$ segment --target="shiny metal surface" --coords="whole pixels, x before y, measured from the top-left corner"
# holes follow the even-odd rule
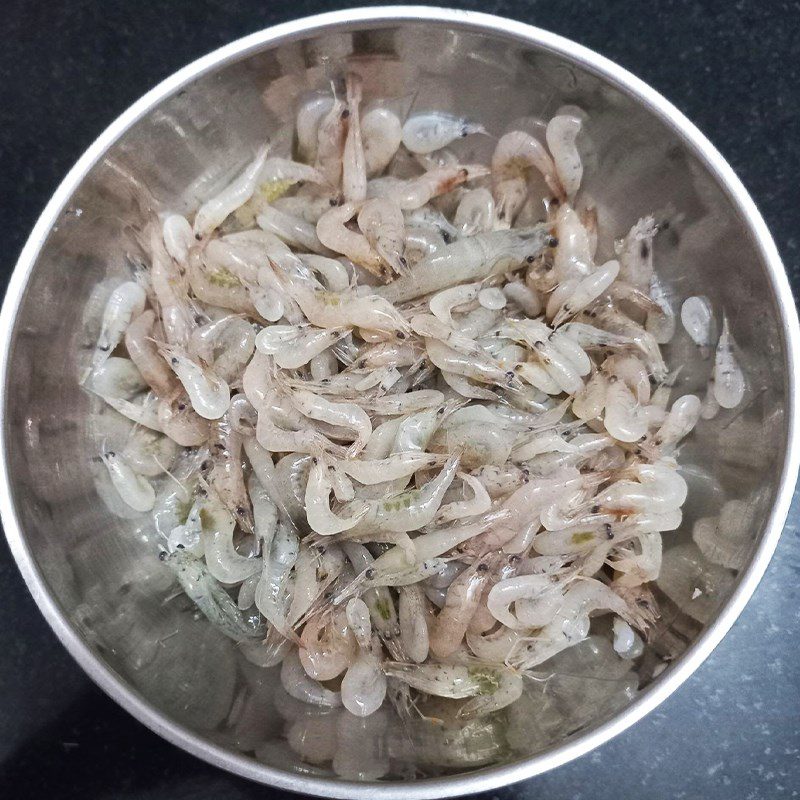
[[[144,97],[100,136],[59,187],[30,236],[9,287],[1,318],[3,391],[2,515],[9,542],[32,593],[59,637],[94,679],[134,715],[167,738],[212,763],[275,786],[333,797],[442,797],[487,789],[542,772],[581,754],[629,726],[669,695],[704,659],[734,621],[763,572],[780,533],[797,473],[797,321],[791,294],[774,245],[752,201],[722,158],[692,125],[654,91],[608,61],[559,37],[516,23],[477,14],[422,8],[390,8],[340,12],[280,26],[233,43],[180,71]],[[687,543],[692,519],[712,513],[720,494],[754,503],[758,530],[748,567],[708,602],[694,620],[669,615],[641,668],[641,690],[629,705],[582,718],[576,728],[540,735],[533,726],[527,747],[506,748],[495,767],[414,782],[356,783],[335,779],[324,767],[303,767],[287,746],[259,748],[260,762],[224,721],[243,686],[260,691],[254,742],[279,742],[283,725],[271,705],[273,676],[254,676],[228,644],[179,604],[161,602],[171,592],[145,525],[111,515],[96,496],[91,461],[95,446],[87,434],[87,399],[75,381],[86,338],[81,315],[97,283],[123,273],[139,255],[135,232],[146,210],[190,206],[240,166],[267,132],[279,140],[281,126],[291,119],[296,98],[341,70],[344,61],[365,71],[367,95],[404,97],[417,108],[445,108],[481,119],[494,135],[524,114],[546,115],[565,103],[576,103],[590,112],[586,189],[599,201],[602,229],[621,235],[641,214],[653,211],[671,220],[672,232],[661,241],[655,257],[670,289],[677,298],[703,292],[728,313],[751,386],[746,409],[702,427],[681,460],[712,472],[719,489],[697,480],[687,508],[687,526],[668,543]],[[658,677],[651,679],[667,646],[686,650]],[[705,378],[689,368],[679,377],[682,390],[700,389]],[[671,356],[678,363],[686,354],[678,339]]]

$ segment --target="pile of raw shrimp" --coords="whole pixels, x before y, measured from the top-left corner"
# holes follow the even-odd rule
[[[700,418],[738,404],[745,388],[726,323],[719,339],[707,398],[684,394],[670,402],[672,377],[659,349],[675,330],[675,316],[652,266],[658,222],[646,216],[598,258],[596,210],[581,200],[583,114],[571,107],[533,132],[514,130],[495,140],[491,164],[459,163],[448,147],[458,139],[489,136],[479,124],[441,112],[411,113],[403,122],[386,104],[362,102],[360,78],[351,73],[340,92],[315,95],[298,112],[291,153],[282,158],[265,145],[234,180],[191,215],[164,214],[144,232],[150,267],[115,289],[107,303],[88,386],[134,425],[123,447],[100,453],[117,498],[136,513],[152,513],[164,559],[195,606],[256,665],[281,665],[282,685],[293,698],[367,717],[388,701],[407,712],[438,696],[458,701],[457,717],[465,721],[502,709],[521,696],[524,680],[564,650],[586,639],[596,617],[607,615],[606,628],[620,657],[636,658],[659,612],[649,584],[659,577],[663,534],[678,529],[688,486],[677,470],[676,449]],[[705,342],[710,311],[702,297],[684,305],[684,326]]]

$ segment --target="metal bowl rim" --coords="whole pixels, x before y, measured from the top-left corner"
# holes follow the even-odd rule
[[[584,754],[627,729],[661,703],[699,667],[733,624],[758,584],[775,549],[789,509],[800,462],[800,445],[795,434],[800,406],[797,389],[800,330],[792,292],[774,241],[752,199],[727,162],[695,125],[660,94],[614,62],[575,42],[530,25],[483,13],[432,7],[386,6],[329,12],[273,26],[227,44],[172,74],[128,108],[89,147],[59,185],[35,225],[12,274],[0,314],[0,373],[3,377],[0,410],[2,453],[0,460],[0,514],[12,554],[37,605],[58,638],[95,683],[138,720],[165,739],[209,763],[258,782],[283,789],[325,797],[364,800],[377,796],[388,800],[415,800],[450,797],[495,789],[545,772]],[[597,727],[543,753],[510,764],[486,768],[467,774],[405,782],[355,782],[283,772],[223,749],[164,716],[93,653],[63,613],[56,598],[49,591],[24,536],[11,490],[8,457],[9,441],[6,414],[9,357],[17,314],[31,273],[46,238],[69,199],[104,153],[135,123],[167,97],[199,77],[270,46],[329,31],[421,21],[515,40],[564,57],[635,98],[670,127],[711,172],[740,215],[764,264],[779,314],[786,356],[787,440],[775,503],[766,521],[764,536],[726,606],[687,651],[627,707]]]

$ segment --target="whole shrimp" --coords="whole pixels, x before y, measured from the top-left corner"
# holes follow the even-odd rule
[[[455,116],[441,112],[431,112],[423,114],[416,114],[407,118],[402,129],[402,142],[409,151],[413,153],[428,154],[446,147],[456,139],[465,137],[471,134],[487,132],[483,126]]]
[[[454,166],[432,168],[419,177],[389,182],[376,193],[377,186],[374,182],[371,186],[373,193],[368,192],[368,196],[389,198],[403,210],[411,210],[423,207],[434,198],[452,191],[456,187],[489,174],[489,170],[481,165],[452,165]]]
[[[360,107],[362,96],[362,80],[356,73],[348,73],[346,80],[346,94],[349,113],[348,122],[348,128],[343,152],[342,184],[344,197],[347,202],[359,203],[366,199],[367,191],[367,172],[360,120]]]
[[[389,268],[384,262],[379,254],[373,250],[365,235],[349,230],[345,224],[356,215],[358,208],[357,204],[352,202],[346,202],[342,205],[332,208],[321,216],[316,226],[317,235],[322,244],[334,251],[341,253],[355,263],[377,276],[387,279],[391,274]]]
[[[409,267],[404,256],[405,244],[405,221],[400,207],[387,198],[374,198],[365,202],[358,213],[358,225],[370,246],[380,257],[387,264],[398,274],[404,274]]]

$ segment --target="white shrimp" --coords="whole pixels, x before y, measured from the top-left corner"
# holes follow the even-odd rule
[[[373,274],[388,279],[391,272],[378,253],[373,250],[366,236],[349,229],[345,224],[356,215],[358,208],[357,203],[347,202],[339,206],[334,207],[321,216],[316,226],[316,232],[320,242],[335,252],[341,253],[355,263],[363,267]]]
[[[360,119],[360,107],[362,96],[362,79],[356,73],[348,73],[346,80],[346,91],[349,114],[348,119],[348,126],[343,153],[342,183],[344,199],[348,202],[359,203],[366,199],[367,191],[367,174]]]
[[[273,356],[277,365],[283,369],[297,369],[309,363],[312,359],[325,351],[350,332],[345,328],[331,328],[327,329],[306,325],[272,325],[261,330],[256,337],[255,346],[263,354]]]
[[[307,390],[297,389],[291,393],[291,401],[298,410],[307,417],[354,431],[355,438],[352,444],[348,449],[348,456],[355,457],[366,445],[372,432],[372,425],[369,415],[359,406],[353,403],[331,402]]]
[[[328,112],[320,121],[318,126],[316,155],[314,166],[325,178],[330,187],[338,187],[341,181],[342,169],[342,160],[347,132],[349,111],[344,101],[339,98],[335,98]]]
[[[367,649],[371,646],[372,638],[372,626],[369,609],[366,603],[360,597],[352,597],[347,604],[345,610],[348,626],[353,633],[360,648]]]
[[[341,707],[342,703],[341,693],[332,691],[326,688],[306,674],[296,651],[290,651],[284,658],[281,665],[280,677],[281,685],[290,696],[305,703],[324,708],[334,708]]]
[[[352,529],[368,514],[369,508],[364,502],[358,502],[350,508],[350,516],[338,516],[330,509],[330,497],[334,487],[330,474],[331,467],[326,462],[319,458],[313,458],[305,493],[305,506],[308,525],[318,534],[327,536]]]
[[[619,272],[619,261],[612,260],[607,262],[576,284],[575,288],[562,303],[553,317],[553,327],[557,328],[570,317],[582,310],[601,295],[616,279]]]
[[[692,431],[699,419],[701,402],[696,395],[688,394],[679,398],[674,402],[664,423],[655,434],[654,441],[657,446],[673,446]]]
[[[653,239],[658,230],[658,226],[653,217],[649,216],[639,220],[622,241],[615,244],[615,248],[620,264],[620,279],[643,291],[647,291],[653,276]]]
[[[440,524],[487,512],[491,506],[491,498],[481,482],[474,476],[464,473],[458,473],[458,477],[462,480],[463,484],[472,490],[472,496],[469,500],[456,501],[442,506],[437,513],[434,520],[435,524]]]
[[[743,373],[736,360],[733,351],[733,339],[730,333],[727,316],[723,316],[722,331],[717,347],[715,356],[713,392],[716,400],[720,407],[727,409],[736,407],[742,400],[745,389],[745,381]]]
[[[164,216],[162,223],[162,236],[165,248],[170,256],[179,264],[185,266],[188,262],[188,251],[195,243],[194,233],[191,225],[185,217],[179,214],[173,213]]]
[[[400,633],[404,651],[411,660],[417,663],[422,663],[427,659],[429,651],[429,633],[427,619],[427,602],[423,591],[419,583],[400,587],[399,592],[398,614]]]
[[[159,401],[157,409],[157,429],[162,431],[180,446],[187,447],[196,447],[205,443],[209,437],[210,433],[209,421],[198,415],[190,405],[189,397],[183,393],[172,399],[166,399]],[[140,424],[148,424],[144,419],[139,419]],[[154,427],[150,423],[147,427]]]
[[[139,474],[150,477],[156,477],[171,469],[179,450],[176,443],[167,437],[145,427],[137,427],[132,430],[121,454],[124,460]]]
[[[578,116],[563,114],[552,117],[546,128],[546,141],[553,158],[555,172],[568,200],[572,201],[580,186],[583,173],[583,167],[579,152],[576,146],[576,139],[582,127],[582,121]]]
[[[396,303],[433,293],[461,283],[478,281],[493,275],[515,270],[532,261],[554,242],[546,226],[542,225],[528,230],[500,231],[463,238],[447,246],[440,252],[415,264],[408,275],[402,276],[388,285],[374,290],[381,296]]]
[[[319,130],[322,119],[329,113],[334,103],[333,98],[327,94],[316,94],[305,102],[300,108],[297,113],[295,129],[298,143],[298,152],[302,160],[308,163],[315,162],[317,151]]]
[[[387,688],[387,679],[381,669],[380,660],[370,652],[362,651],[348,668],[341,682],[341,696],[344,707],[352,714],[358,717],[367,717],[379,709],[385,699]]]
[[[155,491],[146,477],[134,471],[124,458],[113,451],[104,449],[101,453],[101,458],[107,469],[114,487],[122,499],[128,506],[136,511],[143,512],[149,511],[155,506]]]
[[[429,307],[432,313],[443,323],[447,325],[453,325],[452,312],[454,308],[468,304],[477,298],[481,288],[480,282],[470,284],[463,284],[437,292],[429,299]]]
[[[435,111],[422,114],[416,114],[407,118],[402,129],[402,142],[409,151],[413,153],[428,154],[446,147],[454,140],[476,133],[487,133],[482,125],[442,112]]]
[[[227,216],[246,203],[252,196],[255,191],[269,151],[269,145],[264,145],[259,150],[253,160],[235,180],[216,196],[206,201],[200,208],[195,216],[193,227],[196,238],[206,237],[223,222]]]
[[[230,399],[230,390],[228,384],[208,367],[201,366],[177,347],[162,345],[158,350],[175,373],[189,396],[194,411],[203,418],[211,420],[218,419],[227,411]]]
[[[131,360],[136,366],[140,374],[158,397],[162,398],[169,398],[174,396],[180,389],[175,375],[159,354],[157,345],[152,337],[156,316],[153,310],[148,309],[134,319],[128,327],[125,334],[125,346]],[[97,386],[97,369],[93,377],[93,384]]]
[[[330,251],[321,243],[314,225],[299,217],[283,212],[272,206],[270,206],[261,210],[256,219],[258,226],[264,231],[275,235],[287,244],[311,252],[322,255],[331,255]]]
[[[236,521],[233,516],[214,493],[209,493],[209,497],[203,501],[200,516],[202,527],[203,546],[207,567],[214,578],[226,584],[237,583],[261,571],[262,567],[262,559],[257,557],[248,557],[239,554],[234,546],[233,537]]]
[[[477,164],[465,165],[457,165],[432,168],[419,177],[403,180],[395,180],[382,185],[371,181],[368,194],[375,197],[385,197],[392,200],[403,210],[411,210],[421,208],[435,198],[451,191],[462,184],[484,177],[490,173],[486,167]]]
[[[405,243],[405,221],[400,207],[387,198],[373,198],[364,203],[358,214],[358,226],[372,249],[399,275],[407,271],[407,262],[404,257]]]
[[[106,303],[102,318],[101,329],[93,356],[92,364],[95,369],[103,364],[110,356],[113,351],[122,341],[126,331],[131,322],[143,313],[146,300],[146,293],[140,284],[134,281],[128,281],[117,287],[111,294]]]
[[[286,590],[290,572],[298,556],[299,550],[299,537],[288,525],[279,524],[273,539],[269,553],[265,553],[262,572],[256,589],[255,604],[262,615],[281,632],[288,632],[287,613],[287,598]]]
[[[417,451],[406,451],[392,454],[383,459],[348,459],[339,463],[338,467],[357,481],[365,485],[372,485],[409,477],[419,470],[434,468],[439,466],[445,461],[445,456]]]
[[[453,222],[463,235],[468,236],[492,231],[495,217],[495,205],[493,196],[488,189],[482,187],[464,191],[460,199],[455,213]]]
[[[681,321],[685,330],[701,350],[701,352],[706,351],[713,345],[713,339],[716,334],[716,326],[714,320],[713,311],[709,300],[704,296],[692,296],[685,300],[681,308]]]
[[[394,113],[386,108],[379,107],[373,109],[366,113],[361,121],[362,137],[367,170],[367,174],[371,177],[381,173],[388,165],[398,150],[402,137],[402,130],[400,121]]]
[[[554,163],[542,143],[529,134],[522,131],[512,131],[501,137],[496,145],[492,158],[492,186],[498,221],[506,227],[510,227],[525,201],[527,194],[526,171],[534,167],[541,173],[551,191],[559,198],[563,197],[564,191],[557,176]]]

